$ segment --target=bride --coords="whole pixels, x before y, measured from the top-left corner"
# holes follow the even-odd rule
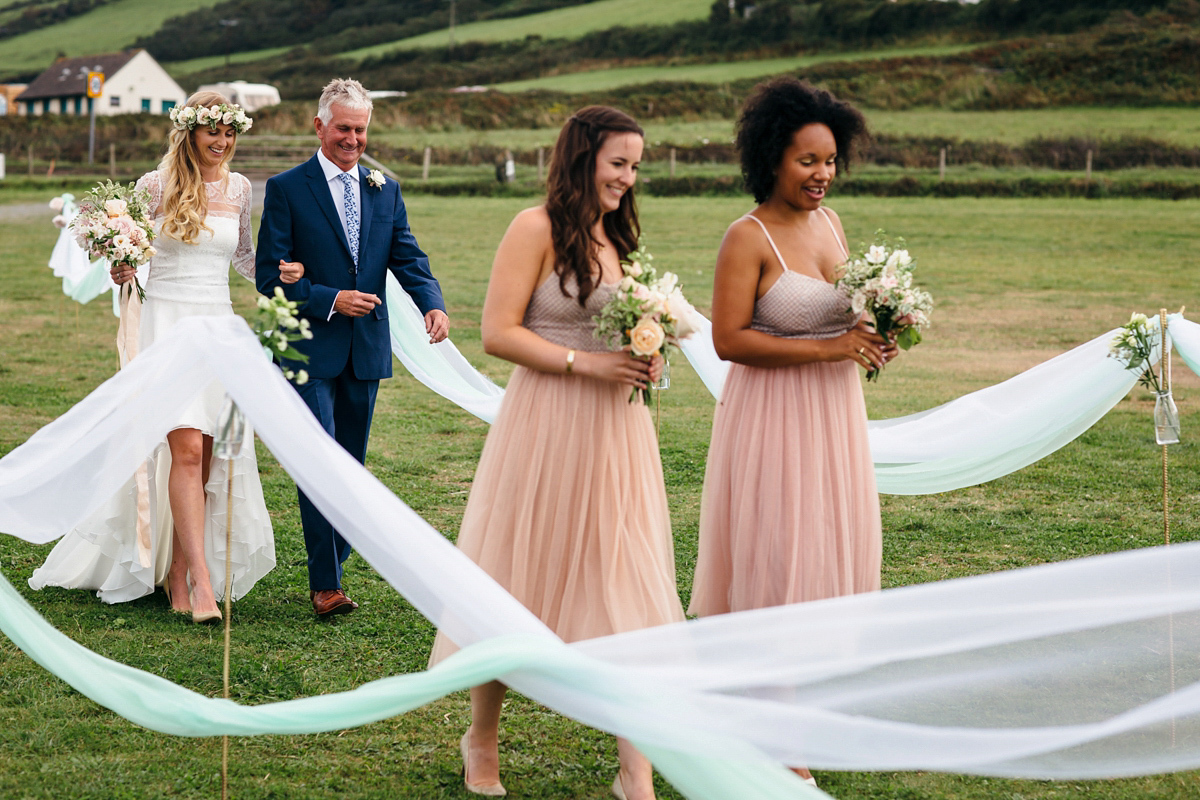
[[[142,469],[128,481],[122,490],[78,528],[66,534],[28,581],[33,590],[49,586],[94,589],[105,603],[127,602],[150,593],[161,584],[173,611],[191,614],[193,622],[216,622],[222,618],[216,600],[225,594],[225,535],[228,469],[233,469],[232,598],[241,597],[275,565],[273,532],[263,498],[253,447],[242,447],[240,456],[230,461],[212,458],[213,435],[225,395],[221,385],[213,383],[191,403]],[[172,111],[168,150],[157,170],[145,174],[136,185],[150,195],[148,214],[154,224],[156,253],[149,264],[143,307],[131,291],[121,318],[129,332],[122,360],[149,346],[183,316],[232,314],[228,282],[229,263],[243,276],[253,281],[255,260],[251,243],[250,182],[228,168],[238,137],[253,124],[241,109],[216,92],[198,92]],[[282,281],[292,283],[303,275],[303,266],[281,263]],[[134,281],[134,270],[121,264],[110,272],[116,284]]]

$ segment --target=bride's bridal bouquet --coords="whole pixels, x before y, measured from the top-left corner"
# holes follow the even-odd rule
[[[78,207],[78,213],[70,224],[78,244],[93,259],[102,258],[109,262],[110,268],[122,264],[136,268],[154,256],[156,251],[151,244],[155,234],[148,218],[149,192],[135,188],[135,184],[124,185],[106,180],[88,192]],[[145,299],[145,293],[135,275],[133,283],[140,301]]]
[[[633,355],[649,359],[656,355],[665,355],[667,345],[674,344],[696,332],[690,320],[695,308],[683,297],[676,274],[665,272],[660,278],[651,263],[652,257],[640,242],[639,247],[621,262],[623,276],[614,294],[594,319],[596,323],[595,336],[614,349],[628,348]],[[630,396],[631,403],[641,394],[644,402],[649,401],[649,391],[634,389]]]
[[[875,329],[902,349],[907,350],[921,341],[921,330],[928,326],[934,300],[929,293],[913,285],[913,271],[916,263],[900,238],[895,245],[889,242],[882,231],[877,231],[875,244],[865,248],[847,262],[836,286],[849,300],[851,313],[861,314],[865,311],[872,319]],[[876,380],[880,371],[872,369],[866,373],[867,380]]]

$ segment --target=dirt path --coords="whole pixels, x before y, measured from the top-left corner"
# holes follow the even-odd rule
[[[47,194],[45,202],[4,204],[0,201],[0,220],[7,221],[22,221],[42,217],[48,225],[55,213],[48,206],[49,199],[57,195]],[[252,213],[260,214],[262,210],[266,179],[265,177],[251,177],[253,202]]]

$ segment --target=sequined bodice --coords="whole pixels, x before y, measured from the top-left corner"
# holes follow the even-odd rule
[[[752,329],[783,338],[801,338],[824,339],[836,337],[848,331],[857,322],[857,316],[849,310],[849,298],[828,281],[789,270],[765,226],[751,214],[745,216],[759,224],[784,270],[777,280],[755,304],[751,325]]]
[[[254,274],[253,250],[250,242],[250,188],[248,180],[236,173],[231,173],[226,181],[204,185],[208,196],[208,213],[203,222],[209,230],[201,229],[194,244],[161,233],[163,221],[162,210],[163,177],[156,171],[143,176],[138,183],[139,187],[147,189],[151,194],[150,214],[156,235],[154,242],[156,253],[150,263],[145,288],[146,296],[176,302],[207,304],[224,304],[230,302],[228,283],[231,261],[239,273],[251,278]]]
[[[856,316],[849,311],[849,299],[830,283],[786,269],[767,292],[756,301],[751,325],[752,329],[785,338],[810,338],[819,339],[832,338],[843,334],[855,324]]]
[[[616,284],[602,284],[596,287],[587,298],[584,306],[580,306],[577,297],[577,286],[573,273],[567,276],[567,289],[571,296],[564,296],[557,274],[551,274],[533,293],[526,309],[523,326],[550,342],[579,350],[596,352],[607,351],[609,347],[594,337],[595,324],[593,319],[601,310],[616,289]]]

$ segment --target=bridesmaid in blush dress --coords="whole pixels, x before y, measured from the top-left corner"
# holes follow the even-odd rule
[[[848,310],[848,299],[832,285],[848,254],[838,215],[821,206],[839,163],[845,165],[855,141],[866,132],[863,117],[852,107],[789,77],[759,85],[739,116],[737,139],[745,181],[760,205],[730,226],[718,252],[713,295],[713,342],[720,357],[733,362],[715,413],[702,500],[698,556],[689,613],[704,616],[876,590],[880,587],[881,521],[858,368],[882,367],[897,350]],[[806,768],[795,770],[811,782]]]
[[[517,364],[482,453],[457,541],[458,547],[567,642],[684,620],[676,587],[671,529],[655,432],[645,405],[629,402],[630,387],[644,387],[661,376],[661,358],[648,363],[622,351],[610,352],[594,337],[594,320],[622,277],[620,260],[636,248],[640,231],[633,196],[644,133],[634,120],[615,109],[591,106],[575,113],[561,131],[551,161],[546,204],[522,212],[513,220],[497,251],[483,311],[482,338],[486,352]],[[495,682],[471,689],[472,723],[460,742],[467,790],[497,797],[506,793],[499,779],[498,726],[506,686]],[[620,769],[611,788],[616,797],[643,800],[654,798],[651,765],[629,742],[618,739]],[[455,649],[453,643],[439,633],[430,662],[437,662]]]

